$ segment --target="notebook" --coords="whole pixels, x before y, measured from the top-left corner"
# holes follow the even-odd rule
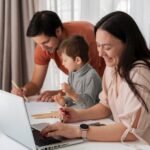
[[[0,90],[0,130],[6,135],[10,138],[23,145],[29,149],[32,150],[50,150],[59,148],[76,144],[82,143],[85,141],[82,139],[68,139],[60,137],[52,137],[48,138],[41,136],[40,132],[35,128],[31,127],[29,120],[29,115],[28,117],[27,109],[22,97]]]

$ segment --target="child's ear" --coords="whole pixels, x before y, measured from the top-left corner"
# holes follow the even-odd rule
[[[77,64],[81,64],[82,63],[82,59],[81,58],[77,56],[75,59],[75,60]]]

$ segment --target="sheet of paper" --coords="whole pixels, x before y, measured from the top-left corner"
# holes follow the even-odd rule
[[[45,123],[53,124],[57,122],[60,122],[61,121],[60,118],[50,118],[36,119],[31,116],[35,114],[48,113],[54,111],[55,111],[59,110],[60,106],[56,103],[52,102],[29,102],[31,103],[26,103],[27,110],[29,115],[30,123],[30,124],[34,124]],[[95,122],[99,122],[104,124],[108,124],[113,123],[113,121],[109,119],[101,119],[100,121],[94,120],[85,121],[76,123],[74,123],[72,124],[78,126],[82,123],[85,123],[90,124]]]
[[[29,96],[28,98],[29,102],[36,102],[39,96],[40,95],[35,95],[33,96]]]
[[[26,106],[30,122],[30,124],[33,124],[44,123],[42,122],[47,123],[55,123],[59,121],[61,120],[58,118],[50,118],[36,119],[31,116],[35,114],[46,113],[50,113],[48,112],[59,110],[60,106],[56,103],[52,102],[28,102],[30,103],[26,103]]]
[[[45,113],[52,111],[60,110],[59,109],[60,107],[61,106],[54,102],[28,102],[30,103],[26,103],[26,105],[27,109],[30,114]]]
[[[33,126],[31,127],[39,131],[43,131],[41,130],[44,129],[47,125],[48,127],[48,123],[41,123],[37,124],[33,124],[30,126]]]

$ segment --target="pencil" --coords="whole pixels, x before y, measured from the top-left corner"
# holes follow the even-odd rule
[[[12,80],[13,81],[11,81],[13,86],[19,89],[21,88]],[[24,95],[23,96],[24,100],[27,102],[28,102],[28,98]]]
[[[61,117],[61,122],[64,123],[64,118],[62,114]],[[67,104],[65,104],[64,106],[66,109],[67,105]]]

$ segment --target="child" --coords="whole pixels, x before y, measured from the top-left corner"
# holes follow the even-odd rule
[[[66,103],[68,107],[69,106],[75,105],[76,108],[87,108],[92,106],[99,102],[98,96],[100,91],[101,91],[101,80],[98,74],[94,68],[88,63],[89,59],[88,52],[88,46],[86,42],[83,37],[77,35],[64,40],[60,46],[59,50],[61,54],[62,60],[63,65],[67,68],[69,73],[68,82],[70,84],[64,83],[62,85],[62,91],[67,95],[65,96],[64,96],[60,93],[54,96],[53,95],[53,99],[61,105],[64,106]]]

